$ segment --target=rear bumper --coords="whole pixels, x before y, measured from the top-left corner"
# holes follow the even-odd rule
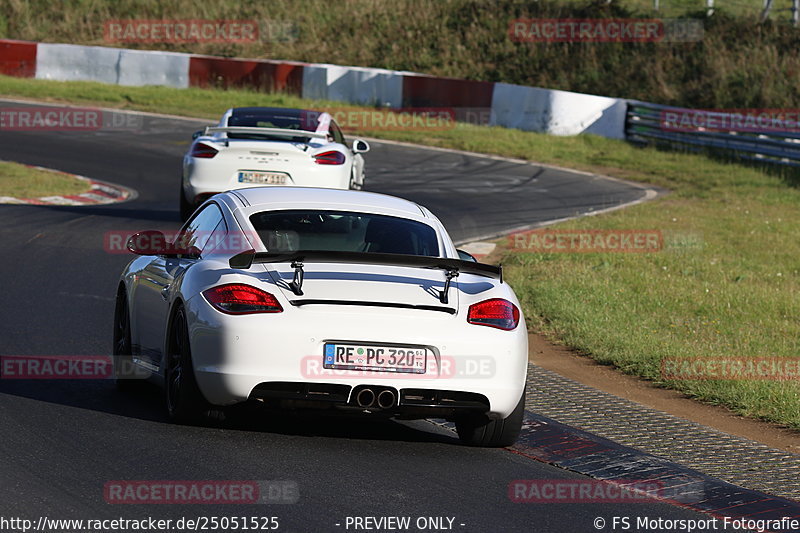
[[[262,402],[272,407],[289,408],[324,409],[365,413],[411,419],[434,417],[452,419],[468,413],[487,413],[490,409],[490,402],[485,396],[478,394],[432,389],[420,389],[404,388],[399,390],[383,385],[364,385],[357,387],[341,384],[328,384],[293,382],[266,382],[254,387],[249,399]]]
[[[494,418],[505,418],[514,410],[525,387],[527,368],[527,333],[523,325],[511,332],[467,324],[465,317],[430,311],[371,308],[367,311],[330,306],[311,306],[271,315],[226,316],[213,309],[200,297],[186,302],[191,318],[190,339],[195,372],[200,389],[208,401],[217,405],[229,405],[253,399],[276,401],[309,401],[346,408],[356,406],[353,393],[366,386],[396,391],[396,415],[410,417],[416,412],[425,418],[432,409],[447,418],[447,408],[475,408]],[[324,344],[338,342],[424,345],[429,351],[424,374],[330,370],[323,367]],[[456,406],[459,399],[482,402]]]
[[[231,165],[212,159],[199,159],[188,157],[184,160],[183,183],[183,189],[185,197],[190,203],[197,203],[197,197],[235,189],[254,187],[291,186],[304,187],[315,187],[341,189],[349,189],[352,166],[349,162],[342,165],[316,165],[310,163],[302,167],[276,167],[262,168],[258,165],[244,163]],[[252,170],[270,172],[280,172],[289,175],[287,183],[280,185],[242,183],[238,181],[238,170]]]

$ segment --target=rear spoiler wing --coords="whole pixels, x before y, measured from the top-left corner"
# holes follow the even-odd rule
[[[236,255],[229,260],[230,267],[237,269],[249,269],[254,263],[310,262],[321,263],[362,264],[417,267],[422,268],[434,268],[444,270],[454,270],[460,272],[485,276],[502,281],[502,267],[457,259],[414,255],[360,252],[327,251],[265,252],[255,252],[251,250]]]
[[[282,263],[289,262],[295,270],[295,277],[290,286],[294,293],[302,296],[303,268],[305,262],[322,263],[359,264],[415,267],[444,270],[446,274],[445,288],[440,292],[440,301],[446,305],[448,292],[451,281],[461,273],[475,274],[496,279],[503,283],[502,266],[497,266],[451,258],[446,258],[400,254],[333,251],[259,252],[249,250],[236,255],[229,260],[230,267],[236,269],[248,269],[255,263]]]
[[[275,128],[247,127],[239,126],[215,127],[209,126],[204,129],[204,134],[207,135],[214,133],[230,133],[253,134],[294,137],[305,137],[323,139],[327,139],[328,134],[321,132],[317,132],[302,130]]]

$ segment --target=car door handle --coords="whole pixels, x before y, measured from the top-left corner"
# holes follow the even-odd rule
[[[169,296],[170,285],[165,285],[161,290],[161,295],[164,300],[166,300],[170,297]]]

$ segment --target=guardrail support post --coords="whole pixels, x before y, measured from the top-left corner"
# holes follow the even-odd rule
[[[767,19],[769,16],[770,11],[772,7],[773,1],[774,0],[764,0],[764,5],[760,20],[760,23],[764,23]]]

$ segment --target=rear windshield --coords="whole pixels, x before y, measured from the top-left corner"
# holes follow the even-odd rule
[[[307,130],[311,123],[307,120],[303,122],[303,115],[293,114],[289,114],[283,115],[271,113],[257,112],[239,112],[230,116],[228,120],[228,126],[266,127],[273,128]]]
[[[288,114],[284,115],[272,113],[255,112],[243,112],[239,111],[228,118],[228,126],[251,127],[258,127],[297,130],[315,131],[317,123],[305,114]],[[227,133],[228,138],[235,139],[245,139],[285,141],[289,140],[293,142],[305,143],[309,142],[309,137],[299,135],[294,138],[288,138],[284,136],[265,135],[246,133]]]
[[[439,250],[436,232],[431,226],[411,220],[382,215],[336,211],[304,210],[300,211],[273,211],[257,213],[249,218],[268,252],[288,252],[304,250],[368,252],[439,257]]]

